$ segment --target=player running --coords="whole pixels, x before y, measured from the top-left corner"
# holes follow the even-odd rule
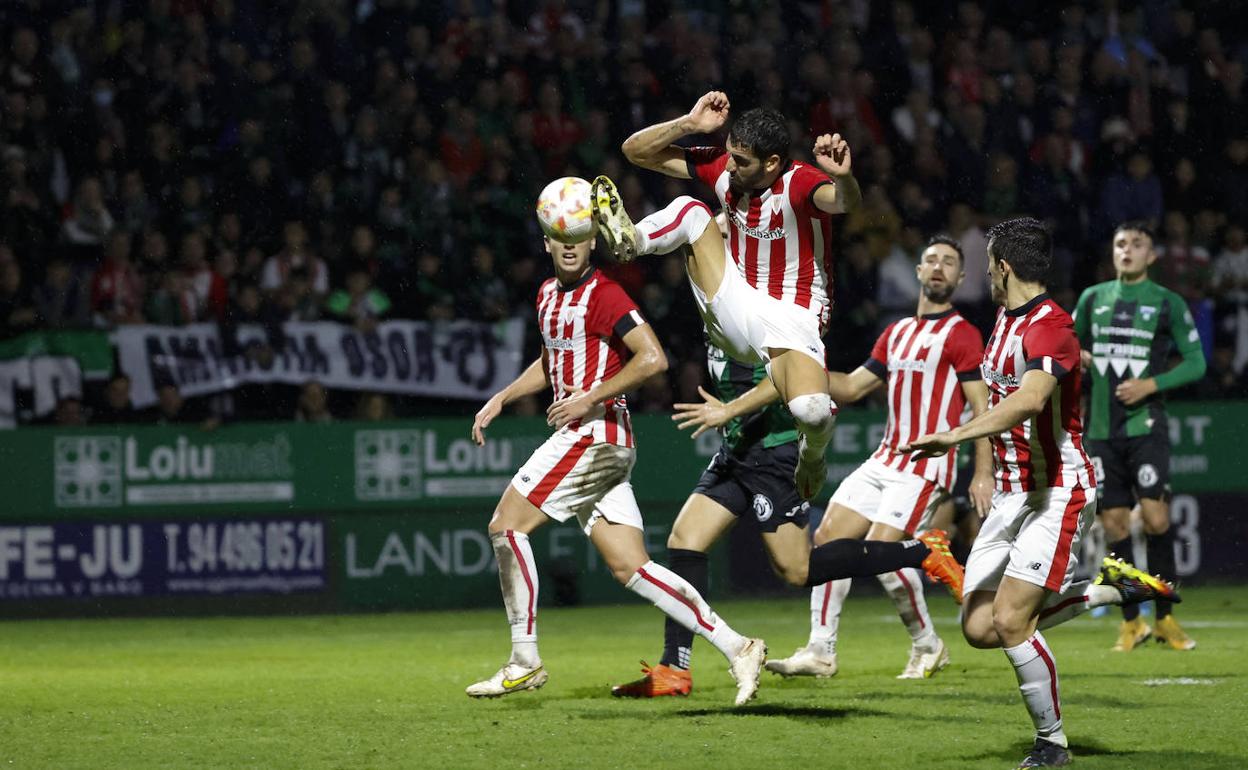
[[[485,443],[484,431],[508,402],[553,386],[556,398],[548,411],[548,421],[557,431],[522,465],[503,494],[488,527],[511,631],[512,657],[495,675],[466,688],[470,697],[495,697],[543,686],[549,678],[538,652],[536,627],[538,574],[529,540],[530,533],[550,521],[576,519],[617,580],[681,624],[707,639],[730,661],[730,672],[737,683],[736,704],[741,706],[755,695],[766,650],[763,640],[744,637],[722,620],[687,581],[649,559],[643,543],[643,523],[629,479],[635,460],[635,444],[624,394],[667,366],[666,358],[653,332],[622,288],[589,264],[594,240],[570,246],[547,239],[544,243],[554,262],[555,277],[544,282],[537,297],[537,315],[545,352],[503,390],[493,396],[476,415],[471,435],[479,445]]]
[[[817,167],[790,158],[790,136],[785,118],[773,109],[750,109],[732,124],[724,147],[681,148],[672,142],[690,134],[716,132],[728,122],[730,104],[723,92],[710,92],[701,97],[686,116],[640,130],[624,142],[622,150],[632,163],[676,178],[700,180],[712,188],[728,220],[728,257],[708,206],[688,196],[679,196],[669,206],[634,225],[624,211],[614,184],[604,176],[594,181],[594,203],[601,230],[618,259],[626,262],[641,254],[666,254],[688,243],[692,248],[686,267],[711,340],[730,356],[746,363],[763,363],[794,419],[800,438],[794,485],[806,501],[817,495],[826,478],[825,450],[834,428],[836,406],[827,392],[823,334],[830,308],[828,269],[831,258],[831,215],[845,213],[862,199],[847,143],[838,135],[819,137],[813,149]]]
[[[996,484],[992,507],[967,560],[962,626],[965,639],[976,648],[1002,647],[1015,670],[1023,699],[1037,731],[1034,745],[1019,767],[1061,766],[1071,761],[1062,724],[1055,658],[1040,631],[1101,604],[1136,602],[1154,598],[1180,600],[1171,585],[1108,557],[1098,582],[1074,582],[1080,543],[1095,514],[1096,476],[1084,451],[1080,415],[1079,347],[1071,319],[1046,293],[1046,279],[1052,267],[1051,238],[1042,224],[1032,218],[1004,220],[988,231],[989,274],[993,300],[1001,306],[983,358],[982,373],[989,390],[989,410],[959,427],[923,436],[899,448],[903,452],[919,451],[926,457],[937,459],[961,442],[989,437],[993,448]]]
[[[1183,298],[1148,279],[1148,269],[1157,259],[1152,231],[1145,222],[1120,223],[1113,236],[1112,250],[1117,279],[1089,287],[1078,300],[1074,327],[1083,348],[1083,362],[1090,375],[1091,386],[1087,444],[1100,481],[1101,519],[1110,552],[1126,556],[1134,552],[1128,526],[1131,506],[1138,500],[1144,525],[1149,570],[1167,581],[1175,580],[1175,555],[1169,505],[1170,441],[1163,392],[1195,382],[1205,375],[1206,365],[1199,337]],[[1169,601],[1156,602],[1156,637],[1176,650],[1188,650],[1197,646],[1174,619]],[[1138,605],[1124,606],[1123,621],[1114,651],[1130,651],[1154,632],[1140,617]],[[1174,348],[1183,360],[1173,368],[1163,372]]]
[[[699,388],[704,402],[674,405],[679,428],[693,428],[693,439],[712,428],[721,431],[722,444],[680,511],[667,541],[669,567],[705,595],[709,582],[708,550],[715,542],[740,520],[758,531],[776,572],[792,585],[804,586],[811,549],[807,533],[809,503],[798,497],[792,481],[797,459],[797,434],[793,420],[783,409],[762,365],[748,365],[730,359],[714,346],[708,346],[708,365],[717,396]],[[616,697],[650,697],[688,694],[692,691],[691,656],[694,633],[669,618],[665,623],[663,653],[659,664],[653,667],[642,661],[643,678],[611,689]]]
[[[952,308],[951,297],[965,276],[963,254],[957,241],[939,234],[929,241],[915,269],[921,290],[915,315],[892,323],[881,333],[868,360],[851,373],[829,373],[830,393],[838,403],[857,402],[881,385],[887,384],[888,419],[879,449],[838,487],[814,537],[816,545],[838,538],[865,538],[874,541],[899,541],[927,528],[936,510],[950,497],[956,474],[954,453],[934,461],[899,452],[898,446],[924,433],[946,430],[959,424],[968,402],[975,416],[987,409],[988,392],[978,370],[983,356],[983,341],[979,331]],[[911,655],[899,679],[928,678],[948,664],[949,652],[932,625],[917,569],[910,568],[878,575],[912,638]],[[843,578],[811,589],[811,630],[808,644],[786,659],[767,661],[765,669],[786,676],[834,676],[838,670],[836,648],[839,617],[852,580]],[[977,440],[975,472],[969,492],[976,511],[985,516],[991,504],[992,458],[987,438]]]

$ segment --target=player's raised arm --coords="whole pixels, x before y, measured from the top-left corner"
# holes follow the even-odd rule
[[[863,365],[849,373],[837,372],[828,372],[828,390],[833,400],[839,404],[855,403],[887,381],[887,367],[882,367],[881,372],[876,372],[874,368]]]
[[[728,119],[730,106],[727,96],[723,92],[713,91],[702,96],[689,113],[673,120],[653,125],[636,132],[624,142],[621,149],[631,163],[676,178],[691,179],[684,149],[673,142],[692,134],[710,134],[721,129]]]
[[[498,416],[505,405],[524,396],[540,392],[549,386],[549,376],[546,370],[544,357],[540,357],[533,362],[511,383],[490,398],[476,414],[471,434],[475,443],[482,446],[485,442],[484,430]]]
[[[825,213],[838,214],[845,213],[854,209],[861,203],[862,195],[860,187],[852,172],[852,157],[848,143],[838,134],[825,134],[817,138],[812,152],[817,165],[834,180],[834,184],[830,185],[825,184],[816,189],[814,195],[814,203],[817,208]]]
[[[580,392],[557,401],[548,409],[548,424],[558,428],[583,417],[596,405],[612,397],[635,389],[652,376],[666,370],[668,366],[667,358],[650,325],[644,322],[634,327],[621,338],[633,355],[616,375],[600,383],[588,391]]]

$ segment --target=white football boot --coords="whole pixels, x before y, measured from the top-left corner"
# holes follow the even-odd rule
[[[637,258],[639,251],[637,230],[622,203],[618,190],[612,180],[605,176],[598,176],[591,184],[591,208],[598,226],[598,232],[604,236],[608,248],[619,263],[628,263]]]
[[[745,645],[731,661],[730,672],[737,684],[736,706],[741,706],[755,697],[759,684],[760,675],[766,658],[767,647],[762,639],[748,639]]]
[[[943,641],[937,638],[937,647],[933,650],[925,650],[917,646],[912,646],[911,654],[908,662],[902,673],[895,678],[900,679],[918,679],[929,678],[949,664],[950,658],[948,650]]]
[[[799,647],[789,658],[767,661],[765,668],[769,671],[785,677],[796,676],[811,676],[821,678],[828,678],[836,675],[838,668],[837,658],[834,652],[829,656],[820,654],[809,646]]]
[[[469,697],[480,698],[489,698],[498,697],[525,690],[535,690],[540,688],[548,681],[548,675],[541,663],[532,669],[510,661],[490,678],[473,684],[466,688],[466,693]]]

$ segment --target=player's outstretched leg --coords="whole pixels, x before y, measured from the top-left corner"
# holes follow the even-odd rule
[[[646,698],[668,696],[685,696],[692,692],[691,657],[695,633],[669,616],[664,619],[664,649],[659,665],[651,666],[642,660],[642,677],[634,681],[612,687],[612,695],[619,697]],[[669,545],[668,552],[669,568],[676,574],[687,581],[699,594],[705,596],[709,581],[709,566],[707,553],[690,549],[674,548]]]
[[[546,683],[548,675],[543,666],[537,649],[536,613],[538,590],[538,576],[528,535],[509,529],[491,535],[491,541],[498,565],[500,584],[511,630],[512,652],[509,661],[490,678],[475,683],[466,688],[466,694],[471,697],[497,697],[521,691],[538,689]]]
[[[651,602],[669,617],[706,639],[729,660],[731,673],[737,684],[736,705],[742,705],[755,697],[767,647],[763,640],[743,637],[717,615],[693,586],[670,570],[650,560],[645,551],[640,530],[630,526],[613,524],[604,519],[597,522],[589,536],[604,558],[615,577],[629,589]]]
[[[946,533],[933,529],[923,534],[920,538],[894,542],[836,539],[812,549],[808,570],[807,585],[814,586],[836,579],[850,577],[866,577],[909,567],[922,567],[930,578],[946,585],[957,603],[961,601],[964,572],[962,567],[951,554]]]
[[[643,254],[669,254],[684,246],[690,247],[686,267],[691,280],[705,296],[707,303],[717,294],[728,264],[722,237],[709,207],[691,196],[679,196],[665,207],[634,224],[624,207],[617,188],[609,178],[600,175],[592,184],[591,203],[599,229],[613,255],[621,262],[628,262]]]
[[[1164,601],[1177,604],[1182,601],[1180,594],[1170,582],[1144,572],[1128,562],[1111,554],[1103,559],[1101,571],[1095,580],[1074,582],[1066,591],[1051,594],[1039,616],[1038,628],[1046,629],[1067,621],[1094,608],[1109,605],[1119,605],[1127,608],[1148,601]]]

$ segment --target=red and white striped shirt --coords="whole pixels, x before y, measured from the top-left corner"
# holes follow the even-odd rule
[[[898,447],[927,434],[948,430],[960,424],[966,403],[960,382],[979,379],[984,347],[980,331],[951,308],[945,312],[901,319],[889,325],[878,339],[870,357],[863,366],[888,383],[888,415],[883,439],[872,457],[892,468],[917,475],[934,482],[946,489],[952,489],[956,478],[955,453],[949,452],[945,458],[927,459],[898,451]]]
[[[816,167],[794,160],[769,188],[743,193],[731,190],[726,165],[729,157],[724,147],[697,147],[685,151],[689,175],[711,186],[730,223],[727,242],[733,261],[750,286],[766,291],[770,296],[814,310],[826,324],[831,292],[832,246],[831,216],[815,207],[813,197],[816,189],[831,182],[830,178]]]
[[[573,284],[565,287],[552,277],[542,284],[537,296],[537,318],[543,341],[547,366],[556,400],[566,397],[573,389],[587,391],[618,373],[631,354],[622,338],[635,327],[646,322],[633,301],[620,286],[595,268]],[[594,441],[629,447],[635,446],[625,397],[621,394],[609,399],[581,420],[572,422],[563,429],[593,436]]]
[[[984,354],[982,373],[989,389],[989,408],[994,407],[1020,387],[1023,376],[1028,370],[1039,369],[1053,375],[1059,381],[1042,411],[1032,418],[990,439],[994,450],[997,489],[1004,492],[1029,491],[1050,487],[1062,487],[1092,489],[1096,487],[1095,475],[1083,447],[1080,407],[1080,349],[1070,316],[1044,293],[1013,310],[1000,310]]]

